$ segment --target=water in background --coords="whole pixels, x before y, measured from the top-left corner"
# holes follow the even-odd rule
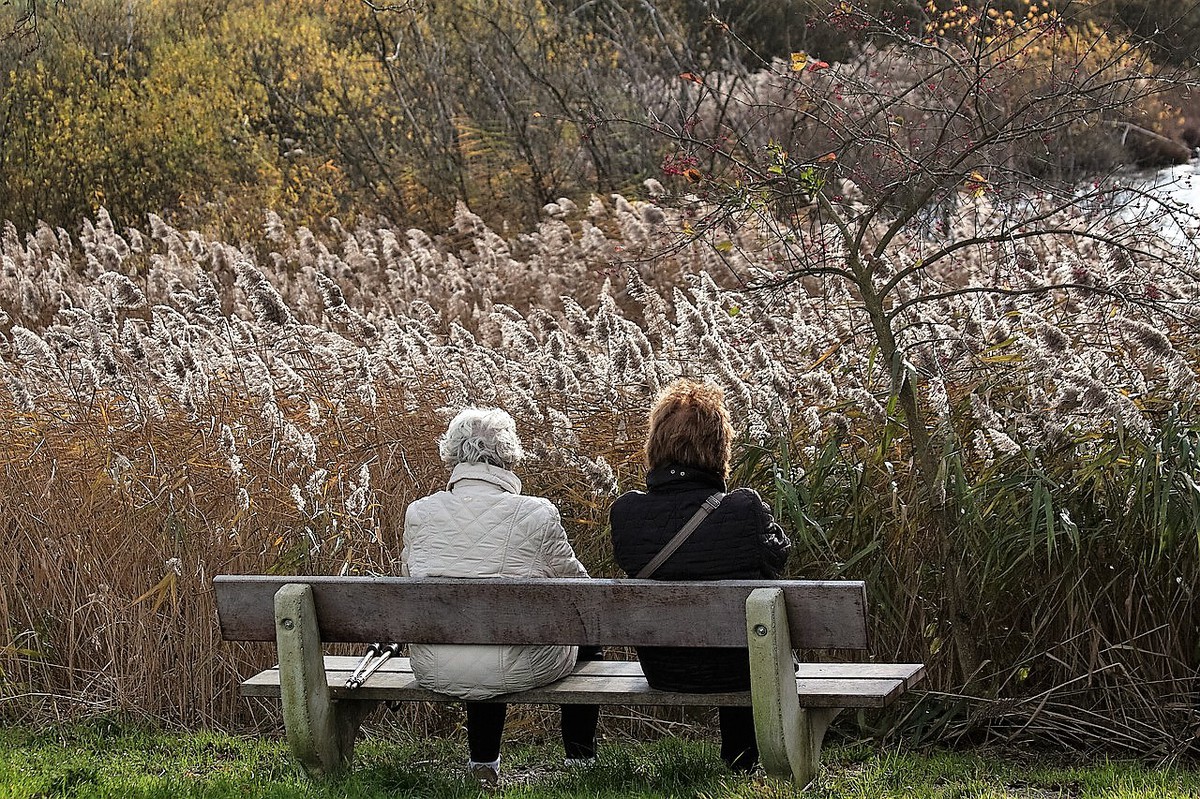
[[[1200,157],[1185,164],[1159,171],[1154,177],[1154,185],[1161,188],[1176,199],[1186,203],[1194,211],[1200,214]]]
[[[1110,209],[1117,207],[1127,222],[1154,229],[1169,241],[1176,243],[1180,249],[1180,256],[1193,263],[1200,261],[1200,156],[1184,164],[1155,171],[1127,172],[1117,174],[1109,185],[1116,190],[1103,204]]]

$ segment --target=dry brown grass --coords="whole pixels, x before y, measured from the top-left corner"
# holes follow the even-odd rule
[[[911,461],[862,317],[836,285],[814,281],[795,291],[753,295],[721,288],[708,276],[722,261],[696,243],[616,272],[609,261],[619,245],[637,253],[664,251],[686,222],[685,213],[599,200],[509,247],[463,208],[452,242],[369,225],[319,238],[268,219],[266,241],[237,248],[152,221],[151,236],[116,232],[104,216],[74,244],[44,227],[24,240],[10,227],[0,243],[0,464],[0,716],[48,721],[114,711],[174,724],[223,724],[273,716],[236,698],[236,680],[271,660],[270,646],[231,646],[219,640],[209,581],[218,573],[395,573],[403,509],[446,478],[434,447],[449,412],[467,403],[505,405],[534,459],[521,470],[527,491],[555,501],[584,564],[598,577],[616,574],[604,525],[612,487],[637,488],[644,413],[657,386],[678,375],[706,377],[724,385],[742,438],[738,482],[763,490],[795,539],[794,576],[864,578],[871,587],[876,653],[927,661],[936,693],[902,720],[920,740],[1008,736],[1096,742],[1103,732],[1132,749],[1183,751],[1194,718],[1180,702],[1196,631],[1176,621],[1196,612],[1197,517],[1187,480],[1196,480],[1195,348],[1185,332],[1200,286],[1186,271],[1089,258],[1098,281],[1158,280],[1179,308],[1174,315],[1121,308],[1095,291],[1060,291],[1001,302],[949,299],[906,328],[904,345],[923,376],[922,400],[947,447],[944,507],[913,502]],[[1001,250],[976,250],[956,263],[962,286],[1033,268],[1044,281],[1088,255],[1065,237],[1030,264]],[[932,514],[959,517],[946,541],[930,534]],[[433,730],[452,718],[413,710],[411,723]],[[916,259],[925,239],[913,235],[897,256]],[[757,269],[751,235],[736,255]],[[1067,706],[1079,708],[1077,728],[1064,732]]]

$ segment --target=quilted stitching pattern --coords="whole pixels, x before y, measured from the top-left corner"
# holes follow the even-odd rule
[[[406,513],[402,559],[406,573],[415,577],[587,577],[587,572],[570,547],[556,508],[547,499],[520,495],[521,481],[510,471],[486,464],[461,464],[453,470],[448,488],[412,503]],[[421,686],[468,699],[480,699],[508,692],[533,688],[556,680],[573,669],[577,651],[575,647],[530,646],[410,645],[413,669]]]

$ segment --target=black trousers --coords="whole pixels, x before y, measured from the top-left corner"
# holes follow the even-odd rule
[[[757,763],[759,755],[755,735],[752,708],[739,706],[723,706],[718,708],[719,723],[721,738],[721,748],[720,755],[723,761],[734,771],[745,772],[751,771]]]
[[[718,707],[721,744],[720,756],[733,771],[750,772],[759,760],[751,707]],[[492,762],[499,757],[507,705],[500,703],[466,702],[468,742],[471,760],[477,762]],[[566,758],[592,758],[596,754],[595,736],[600,708],[594,705],[562,705],[561,710],[561,734]]]
[[[466,706],[468,742],[471,761],[478,762],[493,762],[499,757],[502,736],[506,715],[507,705],[500,703],[468,702]],[[595,757],[596,752],[595,736],[598,724],[599,707],[595,705],[561,705],[561,733],[566,759],[583,759]],[[603,650],[599,647],[580,647],[577,661],[603,660]],[[751,724],[751,741],[753,741],[753,729]]]
[[[680,647],[638,647],[637,652],[642,669],[651,687],[659,690],[706,693],[712,692],[750,690],[749,653],[744,649],[686,648]],[[733,771],[746,772],[752,770],[759,759],[751,707],[718,707],[721,742],[721,758]]]
[[[471,760],[477,762],[491,762],[499,758],[507,705],[502,703],[466,702],[468,744]],[[561,733],[565,756],[574,759],[595,757],[596,752],[595,738],[600,708],[595,705],[561,705]]]

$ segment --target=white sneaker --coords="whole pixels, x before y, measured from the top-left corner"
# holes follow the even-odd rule
[[[585,768],[595,764],[596,762],[596,756],[584,758],[565,758],[563,762],[565,767],[572,768]]]
[[[499,781],[499,760],[491,763],[470,761],[468,763],[468,770],[472,778],[476,780],[482,787],[489,788],[493,788],[497,786]]]

